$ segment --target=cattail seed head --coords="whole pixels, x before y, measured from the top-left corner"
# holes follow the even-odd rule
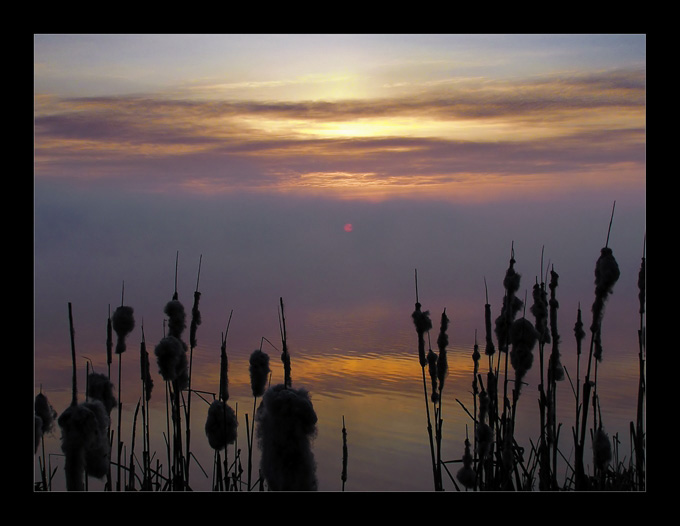
[[[146,349],[145,341],[142,341],[140,345],[140,361],[141,379],[143,383],[145,389],[146,395],[146,400],[149,401],[153,390],[153,379],[151,375],[150,370],[149,354]]]
[[[599,328],[602,320],[605,303],[620,275],[619,267],[610,248],[605,247],[601,249],[601,254],[596,263],[595,274],[595,300],[592,307],[593,317],[593,321],[591,325],[591,332],[596,332]]]
[[[463,456],[463,466],[458,471],[456,477],[460,483],[468,489],[474,487],[476,480],[476,473],[472,467],[473,459],[470,450],[470,442],[466,437],[465,444],[465,452]]]
[[[491,306],[487,303],[485,306],[485,329],[486,339],[485,353],[488,357],[495,353],[495,347],[492,338],[491,310]]]
[[[437,362],[437,375],[439,383],[440,392],[443,388],[445,379],[448,375],[448,367],[447,346],[449,341],[447,333],[449,319],[446,314],[446,308],[442,313],[440,325],[440,332],[437,340],[437,344],[439,349],[439,354]]]
[[[205,426],[205,431],[210,447],[216,450],[224,449],[229,444],[233,444],[236,439],[238,422],[234,410],[222,400],[214,400],[209,408]]]
[[[523,317],[518,319],[513,322],[510,335],[512,346],[512,350],[510,354],[511,364],[515,371],[516,381],[516,389],[519,394],[522,379],[531,367],[533,363],[533,355],[532,350],[538,338],[538,334],[534,326],[530,321]]]
[[[583,329],[584,325],[582,321],[581,309],[578,307],[577,316],[577,320],[574,326],[574,332],[577,344],[577,354],[580,355],[581,353],[581,348],[582,342],[586,335],[585,331]]]
[[[186,316],[183,304],[177,299],[173,299],[166,304],[164,308],[164,312],[168,317],[168,325],[169,335],[180,339],[182,333],[186,327]]]
[[[593,439],[593,461],[598,470],[603,471],[611,461],[612,457],[611,443],[607,434],[601,426],[599,426]]]
[[[478,452],[481,460],[485,459],[490,450],[493,443],[493,429],[487,424],[482,422],[478,424],[477,429]]]
[[[429,317],[429,311],[421,311],[421,303],[416,303],[414,312],[412,313],[412,317],[418,337],[418,346],[419,362],[421,367],[425,367],[427,364],[425,349],[424,334],[432,328],[432,323]]]
[[[249,360],[249,368],[251,383],[251,389],[254,397],[261,397],[264,393],[268,377],[270,372],[269,357],[266,353],[259,349],[253,351]]]
[[[41,421],[41,435],[52,431],[57,417],[57,413],[50,404],[46,396],[42,393],[38,393],[35,398],[34,403],[34,409],[36,416],[40,417]]]
[[[534,302],[530,309],[535,318],[535,327],[538,334],[539,343],[550,343],[550,335],[548,327],[548,303],[546,289],[537,283],[533,286],[532,295]]]
[[[516,272],[514,268],[514,265],[516,261],[514,258],[511,258],[509,264],[503,283],[504,287],[510,295],[516,293],[520,285],[521,275]]]
[[[83,475],[86,469],[89,475],[99,478],[103,477],[107,472],[110,460],[110,452],[108,432],[110,424],[110,418],[103,404],[98,399],[80,404],[71,404],[57,419],[62,432],[61,441],[61,447],[65,457],[65,467],[67,482],[67,491],[80,491],[84,490]]]
[[[155,348],[155,354],[157,358],[157,363],[159,367],[159,371],[165,381],[178,381],[180,390],[188,385],[188,361],[186,357],[186,344],[181,340],[174,336],[167,336],[161,340]]]
[[[117,403],[113,393],[113,385],[107,376],[101,373],[89,373],[87,385],[87,396],[92,399],[101,401],[109,415],[111,411],[116,405]]]
[[[202,294],[198,291],[194,291],[194,302],[192,308],[192,317],[190,327],[190,345],[193,349],[197,346],[197,342],[196,338],[197,328],[202,322],[201,314],[199,308],[199,301]]]
[[[304,388],[296,389],[279,384],[266,390],[256,414],[258,443],[261,451],[260,465],[263,477],[269,485],[269,490],[280,491],[300,491],[317,489],[316,464],[310,442],[316,435],[317,416],[315,412],[308,392]]]
[[[117,341],[115,350],[116,354],[122,354],[126,349],[125,339],[130,332],[134,329],[135,323],[132,307],[120,305],[114,312],[112,318],[112,327],[117,336]]]
[[[438,381],[437,364],[438,358],[431,348],[428,350],[427,357],[428,371],[430,376],[432,385],[432,389],[431,398],[432,402],[437,402],[439,398],[437,390],[437,379]]]

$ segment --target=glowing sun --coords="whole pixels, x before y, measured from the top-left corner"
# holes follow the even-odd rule
[[[351,232],[353,229],[353,227],[351,223],[348,223],[344,225],[344,231],[349,232]]]

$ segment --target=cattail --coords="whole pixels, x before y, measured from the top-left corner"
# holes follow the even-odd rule
[[[219,399],[225,402],[229,400],[228,379],[228,358],[226,352],[226,339],[223,339],[221,346],[220,363],[220,372],[219,395]]]
[[[535,327],[538,334],[538,339],[540,344],[550,343],[550,333],[548,327],[548,305],[547,294],[544,287],[540,285],[536,282],[532,291],[532,295],[534,302],[530,309],[535,318]]]
[[[101,478],[107,474],[110,458],[110,450],[108,438],[108,431],[110,424],[110,419],[104,406],[98,399],[80,404],[71,404],[57,419],[62,432],[61,447],[65,457],[65,466],[67,486],[68,491],[84,491],[84,481],[83,477],[86,470],[89,475]]]
[[[35,398],[34,402],[35,424],[35,453],[43,436],[43,435],[52,431],[57,417],[57,413],[50,404],[46,396],[41,391]]]
[[[476,473],[472,467],[473,459],[470,450],[471,445],[469,439],[466,438],[465,443],[465,452],[463,456],[463,466],[457,471],[456,477],[459,482],[468,489],[474,487],[476,480]]]
[[[593,460],[596,467],[600,471],[604,471],[612,458],[612,453],[611,444],[608,436],[600,424],[593,439]]]
[[[617,263],[610,248],[606,247],[601,249],[601,254],[596,263],[595,274],[595,300],[592,307],[593,319],[591,326],[591,332],[595,333],[599,331],[603,315],[604,305],[609,295],[613,292],[613,288],[620,275],[620,271]]]
[[[164,309],[164,313],[168,316],[168,325],[169,335],[179,339],[186,326],[186,316],[183,304],[177,299],[173,299],[167,303]]]
[[[145,339],[142,339],[140,346],[140,362],[141,378],[145,391],[145,396],[147,402],[151,399],[153,387],[153,379],[150,373],[150,369],[149,354],[146,349]]]
[[[104,477],[108,472],[110,461],[110,452],[109,438],[110,418],[106,408],[99,400],[93,400],[81,404],[92,411],[95,417],[95,424],[90,441],[86,448],[86,453],[85,458],[88,475],[98,478]]]
[[[511,364],[515,371],[516,384],[515,391],[519,394],[521,387],[521,383],[525,375],[531,367],[533,363],[533,355],[532,350],[538,338],[538,334],[533,324],[523,317],[514,321],[511,326],[510,339],[512,345],[512,349],[510,353]]]
[[[412,314],[412,318],[415,325],[418,338],[418,348],[419,360],[421,367],[425,367],[427,364],[424,336],[432,327],[432,323],[429,316],[429,311],[421,311],[421,304],[417,301],[415,305],[415,310]]]
[[[292,385],[291,366],[290,353],[288,352],[286,326],[285,322],[284,305],[282,297],[280,297],[280,303],[279,318],[280,330],[282,345],[281,361],[282,361],[284,369],[284,386],[289,389]]]
[[[514,248],[503,282],[506,293],[504,297],[500,315],[495,321],[495,330],[500,350],[506,349],[509,344],[507,339],[508,332],[511,324],[516,315],[523,306],[522,300],[517,297],[516,293],[519,288],[521,275],[516,272],[514,268],[515,261],[514,256]]]
[[[224,449],[229,444],[233,444],[236,439],[238,422],[234,410],[222,400],[214,400],[209,408],[205,428],[205,432],[211,447],[216,450]]]
[[[445,308],[441,315],[440,330],[437,341],[439,352],[437,363],[437,373],[439,384],[439,391],[443,389],[445,379],[448,375],[448,369],[447,346],[449,341],[447,333],[449,321],[449,319],[446,314],[446,310]]]
[[[577,312],[577,320],[574,327],[574,332],[576,340],[577,346],[577,355],[581,355],[582,342],[586,335],[585,331],[583,329],[584,323],[583,325],[582,318],[581,314],[580,303]]]
[[[163,338],[155,348],[155,353],[160,373],[165,381],[177,381],[179,389],[184,389],[188,384],[188,363],[186,355],[186,344],[177,337],[171,335]]]
[[[194,349],[197,345],[197,338],[196,340],[197,327],[202,323],[201,314],[199,308],[199,302],[201,294],[197,289],[194,293],[194,302],[192,308],[192,317],[190,327],[190,346]]]
[[[485,329],[486,339],[485,354],[488,356],[492,356],[495,352],[495,347],[492,338],[491,310],[491,306],[487,303],[485,306]]]
[[[644,314],[645,310],[646,286],[646,258],[642,256],[642,259],[638,277],[638,287],[639,291],[638,295],[639,301],[640,306],[639,311],[640,314]]]
[[[35,430],[34,441],[35,451],[33,452],[37,453],[38,448],[40,444],[41,439],[43,435],[42,428],[43,426],[41,417],[34,413]]]
[[[437,390],[437,378],[438,380],[437,365],[438,357],[431,348],[428,352],[426,358],[428,366],[428,370],[431,380],[432,385],[431,402],[438,402],[439,396]]]
[[[477,427],[477,435],[478,451],[480,459],[484,459],[488,454],[491,450],[491,447],[493,443],[493,430],[488,424],[484,423],[479,423]]]
[[[550,272],[551,278],[549,285],[551,296],[549,301],[550,317],[550,331],[553,345],[549,365],[549,370],[552,376],[555,381],[562,381],[565,376],[564,369],[561,363],[559,348],[560,341],[557,322],[557,311],[559,306],[559,302],[556,298],[556,291],[558,284],[559,275],[552,268]]]
[[[304,388],[296,389],[279,384],[266,390],[255,417],[258,422],[257,433],[261,456],[261,473],[268,483],[270,490],[296,491],[317,489],[316,464],[311,447],[311,441],[316,435],[317,416],[315,412],[308,392]]]
[[[107,376],[103,374],[93,372],[88,375],[87,390],[87,394],[88,398],[101,401],[108,414],[110,414],[112,409],[116,406],[116,400],[113,393],[113,385]]]
[[[513,254],[509,262],[509,266],[506,272],[503,283],[504,287],[508,292],[510,294],[515,294],[519,289],[521,276],[515,271],[514,266],[516,262]]]
[[[249,368],[252,392],[254,397],[261,397],[264,393],[268,376],[270,372],[269,361],[269,356],[264,352],[259,349],[253,351],[249,360]]]
[[[125,340],[127,336],[134,328],[135,324],[132,307],[121,305],[114,312],[112,319],[112,329],[116,332],[117,338],[116,346],[115,350],[116,354],[122,354],[126,349],[126,345]]]
[[[107,337],[106,341],[107,359],[107,364],[110,366],[112,363],[113,339],[112,336],[113,331],[112,326],[112,321],[110,315],[107,319]],[[109,308],[109,315],[110,313],[110,306]]]
[[[42,393],[38,393],[35,398],[34,405],[35,415],[41,418],[41,430],[42,434],[48,433],[52,431],[58,414],[50,404],[46,396]]]

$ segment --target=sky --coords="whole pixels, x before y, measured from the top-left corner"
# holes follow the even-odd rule
[[[459,200],[485,200],[530,192],[572,191],[575,186],[597,189],[612,182],[639,190],[644,152],[645,94],[645,37],[641,35],[41,35],[35,35],[36,178],[49,180],[67,178],[120,185],[146,192],[174,191],[220,193],[242,190],[345,197],[436,196]]]
[[[73,302],[79,349],[101,367],[102,334],[109,308],[122,300],[133,306],[149,340],[162,336],[162,307],[174,291],[176,263],[179,298],[190,303],[199,278],[204,319],[198,342],[217,351],[231,311],[230,338],[236,353],[258,348],[262,337],[278,339],[277,302],[285,298],[292,353],[386,353],[416,342],[410,318],[415,298],[413,269],[417,269],[419,300],[436,315],[445,307],[453,320],[452,344],[468,348],[482,329],[486,286],[494,310],[503,298],[502,280],[512,249],[526,290],[552,266],[559,273],[565,340],[569,338],[578,305],[588,312],[593,296],[593,270],[615,209],[609,241],[623,274],[607,311],[605,345],[635,360],[637,340],[627,332],[638,323],[636,278],[644,248],[646,204],[646,36],[637,34],[292,34],[211,35],[207,34],[37,34],[34,38],[35,383],[57,391],[70,389],[66,304]],[[210,359],[199,358],[197,368],[209,367]]]

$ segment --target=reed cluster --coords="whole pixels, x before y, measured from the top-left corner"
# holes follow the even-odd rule
[[[645,433],[644,428],[645,388],[645,259],[644,254],[638,277],[640,321],[638,333],[640,374],[636,422],[630,423],[632,450],[628,464],[618,459],[618,435],[610,437],[602,420],[597,389],[597,370],[603,359],[602,331],[605,305],[621,275],[609,241],[614,212],[613,208],[606,241],[595,264],[595,298],[592,305],[591,338],[587,354],[583,352],[583,342],[586,336],[580,305],[574,327],[577,356],[575,377],[570,376],[562,361],[558,318],[559,302],[557,296],[559,277],[553,265],[544,275],[541,253],[541,276],[537,278],[532,290],[531,320],[527,318],[525,302],[518,296],[522,277],[517,271],[513,243],[508,267],[503,280],[504,295],[499,315],[493,322],[487,289],[484,309],[485,355],[489,358],[485,382],[480,367],[481,354],[475,337],[473,352],[472,411],[462,401],[456,400],[471,419],[474,431],[472,444],[466,436],[463,456],[453,460],[442,460],[440,454],[434,455],[429,407],[426,412],[432,457],[435,490],[442,490],[441,466],[456,489],[486,491],[539,490],[543,491],[645,490]],[[537,362],[539,369],[538,398],[540,433],[537,442],[526,448],[519,445],[515,437],[515,427],[520,398],[526,398],[526,374]],[[567,378],[575,401],[575,418],[573,428],[573,443],[560,441],[561,423],[557,421],[557,391]],[[425,337],[432,326],[418,301],[412,317],[416,327],[419,361],[422,367]],[[429,351],[425,362],[429,364],[434,396],[436,360]],[[454,477],[447,465],[452,463],[463,463]],[[558,479],[558,463],[566,464],[564,480]],[[441,440],[441,428],[437,427],[437,445]],[[581,360],[586,359],[584,377],[581,370]],[[586,457],[588,448],[592,454],[590,463]]]

